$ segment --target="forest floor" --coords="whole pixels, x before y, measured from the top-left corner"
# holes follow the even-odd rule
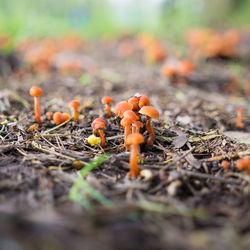
[[[79,54],[88,70],[95,71],[97,64],[99,69],[90,78],[85,75],[73,74],[54,69],[41,73],[30,72],[25,74],[2,74],[0,80],[0,249],[114,249],[118,250],[129,249],[248,249],[250,242],[250,178],[246,173],[235,168],[238,158],[249,157],[250,124],[249,101],[246,94],[239,92],[228,92],[226,87],[230,80],[230,60],[218,59],[201,61],[185,83],[172,83],[160,74],[160,65],[146,65],[136,54],[126,59],[116,51],[119,41],[109,48],[100,43],[89,44]],[[107,142],[105,150],[98,146],[92,148],[85,139],[92,133],[91,123],[95,118],[104,116],[104,108],[100,100],[105,95],[113,97],[116,103],[127,99],[137,93],[148,94],[152,105],[159,110],[161,120],[152,122],[156,137],[153,147],[149,148],[142,144],[139,165],[140,169],[148,169],[153,175],[150,181],[141,177],[133,181],[126,177],[129,167],[129,154],[123,146],[123,130],[120,126],[116,117],[108,118],[104,117],[106,124],[105,133]],[[71,121],[58,128],[46,118],[45,113],[51,111],[71,112],[67,104],[74,99],[80,100],[80,121]],[[91,190],[87,188],[77,194],[74,202],[69,195],[71,185],[76,182],[78,169],[104,153],[108,153],[102,163],[85,176],[84,182]],[[40,102],[43,123],[33,130],[29,127],[35,123],[33,108],[33,99],[29,94],[29,88],[34,85],[38,85],[44,90]],[[244,128],[239,129],[236,125],[238,107],[244,108],[243,117]],[[230,169],[224,169],[220,163],[227,159]],[[22,57],[19,53],[18,57],[23,68]],[[250,64],[245,64],[250,73]]]

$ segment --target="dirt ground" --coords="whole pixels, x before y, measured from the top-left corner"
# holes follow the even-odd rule
[[[183,83],[172,83],[160,74],[160,65],[146,65],[137,54],[127,58],[121,56],[117,51],[117,43],[109,47],[97,43],[88,46],[78,53],[82,58],[87,69],[92,70],[98,67],[98,73],[92,75],[90,84],[83,83],[78,74],[65,73],[54,69],[38,74],[2,74],[0,81],[0,228],[0,249],[114,249],[118,250],[133,249],[227,249],[249,249],[250,241],[250,180],[248,174],[235,168],[238,158],[249,157],[250,124],[249,101],[245,93],[226,91],[230,81],[229,60],[222,59],[204,60],[197,65],[194,73]],[[156,139],[152,148],[141,146],[140,169],[149,169],[154,177],[150,180],[142,179],[130,180],[126,177],[129,167],[129,154],[125,150],[123,144],[123,130],[114,116],[106,121],[105,133],[107,140],[105,152],[109,153],[108,159],[86,176],[86,182],[97,190],[113,204],[110,209],[86,194],[91,206],[88,211],[78,203],[69,199],[69,191],[77,175],[76,161],[80,161],[84,164],[104,153],[101,147],[91,147],[85,139],[92,133],[91,123],[95,117],[103,116],[103,106],[100,101],[102,96],[107,95],[115,98],[115,103],[127,99],[137,93],[148,94],[152,105],[160,111],[160,121],[153,121]],[[47,111],[71,112],[67,104],[73,99],[77,99],[81,102],[79,122],[72,121],[52,131],[46,131],[56,126],[44,117]],[[29,93],[29,88],[34,85],[39,85],[43,90],[43,95],[40,99],[43,123],[35,131],[29,131],[30,126],[35,123],[33,111],[33,100]],[[244,129],[236,128],[237,108],[244,108],[243,117]],[[229,160],[229,170],[224,169],[221,165],[222,160]],[[17,55],[23,68],[22,55]],[[246,72],[250,72],[250,64],[245,64],[247,68]]]

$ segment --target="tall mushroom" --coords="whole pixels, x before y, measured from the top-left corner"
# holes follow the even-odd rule
[[[127,152],[129,149],[127,142],[127,138],[128,136],[131,132],[131,124],[134,122],[129,118],[125,117],[121,120],[120,125],[124,127],[124,142]]]
[[[40,108],[39,101],[39,97],[42,96],[43,92],[41,88],[36,86],[33,86],[30,90],[30,95],[34,97],[34,108],[36,121],[39,125],[40,124],[42,123],[40,115]]]
[[[151,106],[144,106],[140,109],[139,113],[146,116],[147,117],[146,124],[146,129],[149,134],[149,136],[147,142],[147,146],[152,146],[154,141],[155,137],[153,129],[151,125],[151,120],[152,118],[158,120],[159,118],[159,113],[156,109]]]
[[[111,103],[115,102],[114,101],[114,100],[113,98],[108,96],[104,96],[101,101],[103,105],[104,103],[106,106],[106,116],[110,118],[111,116]]]
[[[139,133],[133,133],[135,134],[130,134],[127,138],[127,144],[130,145],[130,169],[129,176],[131,176],[133,178],[137,178],[139,174],[138,163],[138,159],[137,159],[139,151],[139,144],[143,143],[144,141],[144,137]]]
[[[80,105],[80,103],[76,100],[72,100],[74,101],[70,102],[69,107],[72,108],[73,112],[74,120],[78,120],[79,118],[78,110],[77,109]]]
[[[243,108],[238,108],[237,111],[237,124],[236,125],[237,127],[242,129],[243,127],[244,129],[244,123],[242,122],[242,118]]]

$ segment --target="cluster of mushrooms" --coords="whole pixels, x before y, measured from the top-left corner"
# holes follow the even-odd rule
[[[159,120],[159,114],[158,110],[151,106],[150,100],[146,95],[142,94],[143,95],[135,95],[126,101],[122,101],[117,104],[114,109],[114,115],[120,118],[120,126],[124,127],[124,145],[127,151],[130,151],[130,171],[127,176],[134,179],[139,176],[138,161],[138,156],[140,149],[139,144],[144,143],[144,136],[140,132],[144,125],[148,135],[146,143],[148,147],[152,147],[155,137],[153,129],[151,125],[151,119]],[[105,133],[104,135],[105,122],[103,118],[98,117],[92,122],[91,126],[93,130],[92,135],[88,137],[88,143],[93,146],[99,144],[104,150],[105,146]],[[43,92],[40,87],[35,86],[30,89],[30,95],[34,97],[34,106],[36,122],[40,125],[42,123],[40,115],[39,98]],[[49,120],[53,120],[57,126],[58,125],[71,119],[70,115],[66,113],[56,112],[54,114],[51,112],[47,112],[46,115]],[[106,119],[110,119],[113,115],[111,111],[111,105],[114,101],[113,97],[104,96],[101,101],[106,107],[105,114]],[[77,108],[81,105],[77,100],[73,100],[69,105],[71,109],[72,107],[74,120],[78,120],[79,116]]]

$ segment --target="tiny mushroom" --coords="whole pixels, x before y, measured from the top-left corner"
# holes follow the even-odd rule
[[[92,122],[91,126],[93,129],[93,131],[91,132],[96,133],[97,132],[95,128],[96,128],[96,124],[99,123],[105,123],[105,121],[101,118],[94,118],[96,119]]]
[[[54,121],[56,125],[58,125],[62,123],[62,113],[60,112],[55,112],[53,115],[53,121]]]
[[[143,123],[139,121],[135,121],[132,125],[133,125],[132,132],[133,133],[139,133],[140,131],[140,127],[141,129],[143,127]]]
[[[46,112],[46,116],[48,119],[49,120],[53,120],[53,113],[51,112]]]
[[[62,122],[64,122],[70,119],[71,118],[69,114],[67,113],[62,113]]]
[[[118,103],[115,107],[114,111],[115,115],[121,117],[119,118],[123,118],[123,113],[128,110],[132,110],[133,106],[133,105],[125,101],[122,101]]]
[[[98,134],[101,138],[101,147],[104,148],[105,148],[105,136],[103,131],[105,127],[105,122],[104,120],[100,118],[96,118],[92,123],[93,132]]]
[[[53,115],[53,121],[54,121],[56,125],[58,125],[70,119],[70,115],[67,113],[55,112]]]
[[[239,170],[243,170],[244,171],[249,175],[250,175],[250,158],[246,157],[238,160],[237,161],[236,166]]]
[[[161,74],[166,77],[171,78],[172,78],[176,75],[177,71],[175,68],[167,65],[164,65],[161,69]]]
[[[159,120],[159,113],[156,109],[151,106],[145,106],[140,109],[139,113],[146,116],[147,118],[146,125],[146,129],[149,134],[149,137],[147,141],[147,146],[152,146],[155,138],[154,132],[151,125],[151,118]]]
[[[133,124],[138,120],[139,120],[139,116],[137,116],[135,112],[131,110],[126,110],[128,111],[125,111],[123,115],[125,119],[126,118],[127,118],[131,119]],[[131,132],[131,128],[130,126],[130,130]]]
[[[123,113],[123,117],[128,118],[129,118],[133,121],[135,121],[139,119],[139,115],[138,117],[135,112],[131,110],[128,110]]]
[[[131,129],[131,125],[133,122],[130,118],[126,117],[125,117],[121,120],[120,125],[124,127],[124,143],[126,147],[127,152],[129,149],[128,145],[127,144],[127,138],[130,133]]]
[[[188,76],[194,71],[195,67],[192,61],[188,60],[184,60],[180,61],[178,68],[178,73],[183,76]]]
[[[243,109],[242,108],[238,108],[237,111],[237,122],[236,126],[239,128],[244,128],[244,125],[242,121],[242,117]]]
[[[136,112],[139,111],[140,107],[139,106],[139,98],[141,97],[137,97],[136,96],[132,97],[128,99],[128,103],[132,104],[133,106],[132,110]]]
[[[130,169],[129,176],[131,176],[133,178],[137,178],[139,174],[138,164],[138,160],[137,158],[139,151],[139,144],[143,143],[144,141],[144,137],[139,133],[133,133],[135,134],[130,134],[127,138],[127,144],[130,145]]]
[[[77,100],[73,100],[69,105],[70,109],[71,107],[73,111],[74,120],[78,120],[79,119],[79,115],[77,109],[80,105],[80,104]]]
[[[142,108],[144,106],[150,106],[151,104],[149,99],[148,96],[147,96],[143,94],[140,96],[139,103],[139,107]]]
[[[111,103],[115,102],[114,101],[114,100],[113,98],[108,96],[104,96],[101,101],[103,103],[101,104],[106,104],[106,115],[107,117],[111,117]]]
[[[42,123],[40,115],[40,114],[39,97],[42,96],[43,92],[41,88],[36,86],[32,86],[34,87],[30,88],[30,95],[34,97],[34,108],[35,112],[36,122],[40,124]]]

